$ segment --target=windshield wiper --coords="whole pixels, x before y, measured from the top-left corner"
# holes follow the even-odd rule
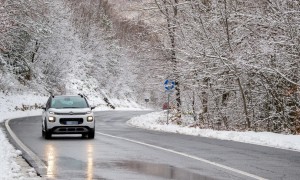
[[[67,108],[83,108],[81,107],[63,107],[64,109]]]

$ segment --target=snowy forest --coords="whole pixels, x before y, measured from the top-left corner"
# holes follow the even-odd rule
[[[300,106],[299,102],[300,70],[300,0],[131,0],[56,0],[52,1],[42,0],[0,0],[0,90],[4,93],[19,93],[23,91],[35,91],[45,95],[51,91],[58,93],[77,93],[82,91],[91,96],[99,95],[104,98],[117,98],[145,105],[145,99],[149,97],[151,107],[161,109],[167,98],[163,85],[164,80],[171,79],[175,81],[175,91],[171,94],[172,122],[179,124],[183,124],[195,127],[225,130],[249,130],[296,134],[300,134]]]

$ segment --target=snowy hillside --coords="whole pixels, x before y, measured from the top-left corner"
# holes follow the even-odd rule
[[[132,67],[125,50],[120,47],[113,40],[105,39],[111,35],[101,30],[101,27],[89,27],[92,28],[99,28],[90,33],[93,33],[87,44],[82,37],[82,32],[74,25],[74,15],[66,2],[62,1],[53,1],[49,3],[37,0],[28,3],[24,8],[21,3],[16,7],[20,14],[24,10],[36,10],[34,9],[25,9],[32,4],[37,3],[44,8],[43,12],[35,12],[42,22],[36,31],[42,31],[37,34],[33,33],[27,41],[29,50],[20,52],[25,56],[29,56],[22,59],[9,59],[11,52],[4,48],[13,47],[14,44],[9,44],[5,47],[1,48],[4,54],[0,54],[1,65],[0,70],[0,88],[3,93],[8,94],[24,94],[32,91],[39,95],[48,96],[50,92],[57,94],[76,94],[81,93],[98,100],[96,105],[107,104],[104,100],[104,98],[108,99],[110,103],[117,107],[126,107],[139,106],[136,102],[136,98],[133,88],[135,75],[131,71]],[[2,6],[9,12],[8,8],[12,1],[7,1]],[[8,23],[6,27],[8,32],[14,26]],[[9,20],[10,16],[3,16],[3,19]],[[31,31],[25,28],[24,31],[31,34]],[[10,34],[16,38],[19,34]],[[30,24],[35,19],[31,19]],[[94,33],[98,33],[97,37]]]
[[[32,92],[45,96],[52,92],[60,94],[82,93],[99,100],[96,104],[119,106],[146,106],[145,99],[149,99],[149,106],[160,109],[166,103],[168,95],[164,90],[163,83],[167,78],[174,81],[174,92],[170,96],[170,106],[173,110],[171,116],[177,124],[190,124],[202,128],[245,131],[243,130],[266,131],[291,134],[300,134],[299,77],[299,12],[299,1],[282,0],[262,2],[250,1],[163,1],[141,0],[143,1],[91,0],[81,1],[75,0],[53,1],[49,2],[44,0],[20,1],[6,0],[1,6],[0,49],[0,90],[5,94],[22,94]]]

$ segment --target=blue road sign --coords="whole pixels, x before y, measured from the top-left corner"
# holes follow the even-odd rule
[[[168,79],[164,82],[164,86],[166,91],[170,91],[174,89],[175,87],[175,81],[171,80],[168,80]]]

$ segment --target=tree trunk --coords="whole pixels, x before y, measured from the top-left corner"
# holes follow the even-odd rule
[[[245,94],[243,88],[241,84],[240,78],[238,77],[237,79],[238,83],[242,98],[243,102],[243,106],[245,117],[246,122],[246,126],[249,130],[251,126],[250,120],[248,114],[247,108],[247,104]]]

